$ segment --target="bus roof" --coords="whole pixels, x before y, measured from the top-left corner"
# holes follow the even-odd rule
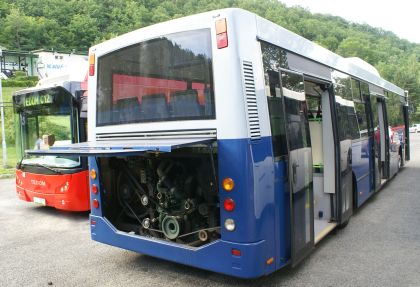
[[[404,90],[392,83],[380,77],[375,68],[368,63],[360,59],[355,60],[354,58],[345,58],[303,37],[261,17],[254,14],[256,17],[258,35],[257,36],[259,39],[276,45],[292,52],[332,68],[350,75],[354,77],[365,81],[400,95],[405,97]],[[251,13],[246,11],[242,10],[241,13]]]
[[[233,21],[237,23],[236,27],[247,26],[240,24],[245,24],[254,21],[256,26],[257,33],[256,37],[260,40],[276,45],[291,52],[326,66],[345,73],[353,77],[367,82],[380,87],[404,97],[405,95],[404,90],[392,83],[380,77],[374,70],[370,64],[358,59],[345,58],[305,38],[282,27],[251,12],[238,8],[226,8],[188,16],[156,24],[130,32],[96,45],[90,48],[90,53],[99,50],[110,52],[115,50],[114,46],[121,46],[121,43],[127,43],[127,46],[132,45],[136,35],[143,34],[146,38],[150,35],[157,35],[169,27],[178,27],[185,30],[191,29],[190,24],[202,23],[204,19],[212,19],[216,17],[231,17]]]

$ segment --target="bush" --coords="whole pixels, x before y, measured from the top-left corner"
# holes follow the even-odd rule
[[[5,80],[2,81],[2,86],[5,87],[31,87],[36,85],[38,81],[38,78],[36,77],[24,77],[26,78],[19,79],[13,78]]]

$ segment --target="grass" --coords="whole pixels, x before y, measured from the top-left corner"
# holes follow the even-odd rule
[[[14,174],[17,161],[16,149],[14,143],[7,143],[7,168],[3,168],[3,151],[0,147],[0,175],[10,174]],[[13,93],[24,88],[20,87],[3,87],[2,92],[3,100],[5,103],[5,117],[7,118],[13,116],[13,108],[11,107],[12,97]],[[11,121],[5,120],[6,125],[10,124]],[[6,132],[10,131],[10,130],[14,132],[14,129],[10,129],[6,128]]]
[[[3,163],[3,151],[4,150],[0,149],[1,153],[0,172],[0,175],[9,174],[14,174],[17,161],[18,161],[16,153],[16,148],[13,146],[8,146],[7,149],[7,168],[4,168]]]
[[[12,101],[12,97],[13,93],[19,90],[24,89],[23,87],[3,87],[2,92],[3,90],[3,100],[6,102],[10,102]]]

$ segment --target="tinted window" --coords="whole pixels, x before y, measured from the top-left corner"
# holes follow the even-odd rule
[[[138,122],[159,121],[184,120],[211,119],[215,116],[212,70],[211,38],[209,29],[202,29],[193,31],[171,34],[136,44],[101,57],[98,60],[97,115],[97,126]]]
[[[276,157],[287,155],[287,145],[285,129],[285,121],[283,105],[283,101],[281,97],[279,71],[281,67],[288,67],[286,52],[278,47],[261,41],[262,54],[265,77],[265,91],[266,93],[269,111],[273,150],[273,155]]]
[[[351,80],[351,84],[353,99],[355,101],[362,101],[361,97],[360,82],[354,79]]]
[[[400,96],[394,93],[390,92],[388,92],[388,98],[386,102],[388,114],[388,122],[391,127],[395,127],[399,126],[404,125],[404,121],[402,109],[402,100]]]
[[[332,76],[334,87],[334,91],[336,96],[339,96],[346,100],[350,100],[351,101],[353,100],[352,95],[351,85],[351,81],[349,76],[343,73],[336,71],[332,72]]]
[[[285,120],[283,108],[283,101],[281,97],[280,88],[280,84],[279,73],[275,71],[270,70],[266,72],[266,85],[268,85],[268,93],[267,97],[270,119],[271,133],[272,137],[273,153],[275,157],[287,155],[287,146],[285,130]]]
[[[366,114],[366,108],[365,103],[357,102],[355,102],[355,105],[357,120],[359,127],[360,131],[360,135],[362,138],[366,138],[368,135],[368,126]]]
[[[281,72],[282,92],[284,99],[286,115],[286,124],[290,151],[311,146],[310,140],[309,125],[307,118],[307,105],[305,99],[304,85],[302,76],[293,73]]]

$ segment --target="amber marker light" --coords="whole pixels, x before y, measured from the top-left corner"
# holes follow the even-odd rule
[[[223,178],[222,185],[224,190],[229,192],[232,191],[235,185],[235,184],[232,178],[225,178],[224,180]]]
[[[92,169],[90,172],[90,176],[92,180],[95,180],[97,178],[97,174],[95,169]]]
[[[89,76],[94,76],[95,72],[95,53],[94,55],[93,53],[89,55]]]
[[[222,19],[217,20],[215,24],[217,48],[220,49],[228,47],[228,42],[227,25],[226,18],[222,18]]]

